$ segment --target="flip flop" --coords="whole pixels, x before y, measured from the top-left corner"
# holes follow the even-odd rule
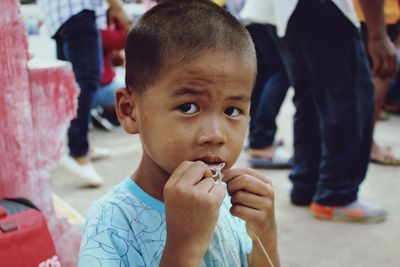
[[[247,160],[252,168],[269,169],[289,169],[291,168],[293,164],[292,162],[292,158],[287,151],[285,151],[282,147],[278,147],[275,152],[272,158],[270,159],[258,157],[251,157]]]
[[[372,158],[369,160],[373,163],[385,166],[400,166],[400,160],[394,157],[386,155],[382,158]]]

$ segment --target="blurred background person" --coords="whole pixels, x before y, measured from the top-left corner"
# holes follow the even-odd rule
[[[293,186],[290,193],[291,202],[295,205],[309,206],[312,213],[317,219],[357,222],[382,222],[386,216],[386,211],[381,207],[358,198],[359,186],[365,178],[370,158],[373,128],[374,90],[365,50],[359,31],[359,23],[351,0],[333,0],[329,1],[311,0],[247,0],[253,4],[245,6],[243,13],[251,13],[261,21],[268,24],[268,29],[280,38],[273,38],[280,50],[295,93],[293,100],[296,110],[294,118],[294,159],[290,177]],[[362,6],[370,35],[369,42],[369,50],[374,67],[374,74],[384,79],[391,77],[395,71],[396,55],[394,47],[386,33],[383,16],[383,0],[362,0]]]
[[[399,42],[400,24],[399,26],[400,14],[400,6],[398,0],[384,0],[384,15],[386,26],[386,30],[389,37],[394,46],[398,46]],[[381,119],[385,118],[382,116],[387,116],[382,110],[383,106],[389,87],[393,81],[393,77],[386,77],[382,78],[374,74],[373,78],[375,90],[375,101],[374,122],[376,123]],[[400,166],[400,159],[394,155],[390,147],[385,147],[377,143],[375,136],[372,144],[371,155],[371,162],[383,165],[396,166]],[[358,16],[361,22],[362,35],[366,46],[368,48],[368,30],[365,21],[365,17],[363,13],[358,0],[354,0],[354,2]],[[369,56],[370,63],[373,64],[371,61],[371,57]]]
[[[38,0],[37,2],[43,13],[44,23],[48,31],[49,36],[56,40],[57,58],[71,62],[76,81],[80,89],[80,93],[78,99],[78,108],[76,118],[72,120],[68,131],[68,142],[69,154],[65,156],[61,159],[60,164],[71,172],[77,178],[81,181],[82,185],[95,187],[103,184],[104,180],[96,171],[92,163],[92,159],[108,156],[107,151],[97,149],[89,146],[88,132],[90,113],[94,97],[99,86],[102,72],[103,59],[99,29],[105,26],[105,19],[106,1],[100,0]],[[127,29],[131,26],[132,21],[124,10],[120,0],[107,0],[110,9]]]
[[[124,67],[125,69],[125,57],[123,49],[124,47],[127,30],[112,12],[112,10],[108,10],[107,15],[107,26],[100,30],[102,43],[103,55],[103,70],[99,88],[96,93],[93,100],[91,113],[93,125],[108,130],[113,130],[119,123],[116,116],[115,105],[115,92],[117,89],[125,86]]]

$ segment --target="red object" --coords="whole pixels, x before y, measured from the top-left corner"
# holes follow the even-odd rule
[[[101,85],[106,85],[110,83],[116,75],[113,69],[112,60],[112,55],[114,51],[118,51],[123,49],[125,43],[126,31],[122,24],[115,17],[112,23],[108,23],[107,28],[100,30],[101,34],[103,50],[103,72],[101,81]]]
[[[5,267],[46,266],[51,266],[53,267],[60,266],[53,241],[49,232],[46,221],[42,213],[36,208],[14,200],[10,199],[6,200],[0,200],[0,209],[8,215],[0,219],[0,252],[1,266]]]
[[[0,122],[0,198],[10,198],[23,197],[31,200],[39,207],[46,219],[57,249],[63,267],[76,267],[82,230],[82,226],[70,225],[65,218],[56,217],[53,205],[51,173],[55,168],[65,146],[65,137],[67,128],[76,111],[78,90],[72,70],[69,64],[61,61],[45,61],[35,58],[29,60],[28,43],[24,23],[18,8],[20,2],[16,0],[0,0],[0,9],[3,13],[0,17],[0,81],[1,85],[0,102],[0,111],[2,115]],[[0,255],[0,266],[4,267],[3,258]],[[27,264],[23,266],[33,266]]]

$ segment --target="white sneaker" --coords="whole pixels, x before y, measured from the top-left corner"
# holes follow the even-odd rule
[[[82,182],[82,186],[94,187],[98,187],[105,183],[103,179],[97,172],[94,167],[92,163],[87,163],[82,165],[78,163],[75,159],[68,155],[64,155],[60,160],[59,164],[64,168],[70,172],[78,179]]]
[[[91,160],[98,160],[110,157],[111,155],[111,150],[107,148],[101,147],[90,147],[89,149],[88,156],[89,156]]]

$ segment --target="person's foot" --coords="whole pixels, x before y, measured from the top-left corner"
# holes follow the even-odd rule
[[[84,157],[74,158],[68,155],[64,155],[60,160],[59,164],[65,169],[74,175],[74,177],[78,179],[82,186],[87,187],[98,187],[104,184],[104,180],[97,172],[91,162],[89,157]]]
[[[371,162],[382,165],[391,166],[400,166],[400,159],[397,158],[393,153],[390,148],[386,148],[381,146],[374,142],[373,141],[371,152]]]
[[[91,160],[99,160],[103,159],[108,158],[111,156],[111,150],[107,148],[94,146],[95,147],[89,147],[88,155]]]
[[[290,169],[292,166],[292,157],[283,147],[279,146],[271,146],[261,149],[255,149],[249,148],[247,152],[249,156],[248,162],[253,168],[276,169]]]
[[[387,112],[393,114],[399,115],[400,113],[400,103],[385,103],[383,109]]]
[[[345,206],[328,206],[322,205],[315,203],[315,202],[311,204],[310,209],[313,216],[318,219],[344,222],[361,223],[376,223],[383,222],[387,216],[387,212],[381,207],[375,204],[370,203],[363,201],[358,200]]]

